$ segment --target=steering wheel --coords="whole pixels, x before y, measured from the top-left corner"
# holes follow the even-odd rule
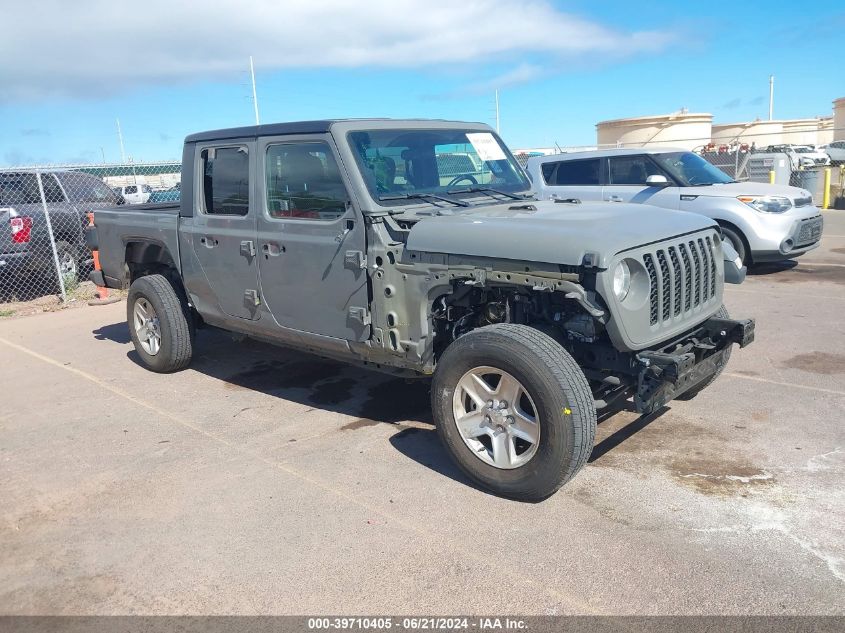
[[[475,177],[469,174],[465,174],[463,175],[459,175],[455,177],[448,183],[447,187],[451,187],[464,180],[469,181],[473,185],[478,185],[478,182]]]

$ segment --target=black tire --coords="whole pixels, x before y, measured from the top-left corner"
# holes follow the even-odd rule
[[[154,274],[138,278],[130,286],[127,301],[127,322],[135,349],[145,366],[154,372],[165,373],[177,371],[186,367],[190,362],[192,355],[192,336],[187,314],[188,310],[170,282],[162,275]],[[159,350],[154,355],[147,352],[142,346],[134,325],[134,313],[136,302],[142,298],[151,304],[157,315],[161,341]]]
[[[742,262],[746,264],[750,263],[749,254],[742,235],[736,230],[729,227],[722,226],[721,229],[724,236],[731,244],[738,254]]]
[[[432,408],[439,435],[449,454],[463,472],[480,485],[502,496],[523,501],[540,501],[553,494],[585,465],[593,448],[596,426],[596,413],[592,392],[582,371],[569,353],[548,335],[527,326],[510,324],[499,324],[476,329],[462,336],[448,347],[438,362],[432,386]],[[506,371],[523,385],[532,400],[539,418],[539,439],[535,453],[525,464],[513,469],[500,469],[481,460],[466,444],[457,428],[453,407],[453,398],[460,378],[474,368],[487,366]]]
[[[725,349],[722,359],[717,366],[716,371],[697,385],[693,387],[676,397],[677,400],[686,401],[693,399],[697,395],[712,384],[719,376],[726,366],[730,358],[732,349],[732,344]],[[730,317],[728,312],[724,304],[714,316],[721,319],[729,319]]]

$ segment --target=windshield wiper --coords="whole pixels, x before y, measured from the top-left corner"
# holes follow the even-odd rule
[[[432,199],[447,202],[457,206],[466,207],[470,206],[469,203],[462,201],[435,194],[418,192],[410,192],[396,195],[382,196],[377,197],[379,201],[383,201],[409,199]]]
[[[450,194],[471,193],[480,193],[497,194],[515,200],[523,200],[527,198],[524,196],[502,191],[494,188],[477,186],[475,187],[469,187],[449,190],[446,192]]]

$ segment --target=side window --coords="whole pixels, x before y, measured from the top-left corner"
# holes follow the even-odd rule
[[[203,211],[208,214],[237,215],[247,215],[249,208],[249,158],[247,148],[243,147],[208,148],[202,151],[203,199]]]
[[[548,185],[569,186],[573,185],[588,186],[598,186],[600,182],[600,163],[599,159],[562,161],[555,163],[547,163],[543,165],[543,176]]]
[[[46,202],[51,203],[57,203],[66,202],[65,197],[54,175],[50,174],[42,174],[42,181]]]
[[[661,173],[658,167],[651,162],[647,157],[643,155],[637,156],[627,156],[613,157],[609,159],[609,165],[608,180],[609,184],[636,185],[644,185],[648,176]]]
[[[125,193],[128,194],[136,194],[138,190],[137,186],[133,185],[130,185],[125,187]]]
[[[294,218],[316,220],[336,220],[345,214],[348,197],[335,158],[328,144],[324,142],[301,142],[271,145],[267,148],[266,161],[266,192],[268,214],[274,218]]]
[[[40,203],[41,200],[36,177],[34,173],[9,173],[5,174],[0,174],[0,204],[4,205],[27,204],[31,204]]]

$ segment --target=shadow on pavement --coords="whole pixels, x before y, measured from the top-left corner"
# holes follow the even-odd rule
[[[749,267],[747,273],[750,276],[762,276],[774,274],[790,270],[798,266],[798,262],[795,260],[784,260],[782,261],[754,264]]]
[[[440,474],[485,493],[455,466],[443,448],[434,428],[430,408],[430,381],[426,379],[411,380],[393,377],[331,360],[250,340],[237,342],[224,332],[216,330],[200,330],[197,335],[194,358],[188,368],[222,381],[224,391],[251,390],[319,409],[343,414],[354,419],[337,429],[342,433],[353,433],[357,430],[378,424],[392,424],[401,429],[390,438],[390,444],[408,458]],[[589,461],[593,462],[645,427],[665,412],[665,408],[652,415],[640,417],[597,444]],[[125,321],[103,326],[93,332],[95,339],[125,344],[131,341]],[[599,424],[621,411],[631,410],[631,403],[623,402],[599,416]],[[141,367],[140,359],[134,349],[127,353],[127,358]],[[433,425],[430,429],[404,426],[407,421]]]
[[[617,447],[623,442],[645,428],[660,417],[669,410],[666,406],[651,414],[640,416],[595,445],[587,463],[592,463],[598,460],[607,453]]]
[[[121,322],[103,326],[92,332],[96,340],[106,341],[106,340],[121,344],[125,344],[131,342],[131,340],[128,326],[126,322]]]

